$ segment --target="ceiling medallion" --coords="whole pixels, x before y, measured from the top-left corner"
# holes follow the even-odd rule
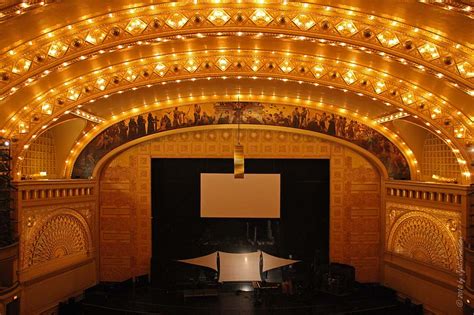
[[[258,59],[254,59],[252,62],[251,69],[255,72],[257,72],[262,66],[262,62]]]
[[[67,94],[67,98],[73,101],[75,101],[79,98],[80,94],[80,91],[79,90],[71,89],[69,90],[68,90]]]
[[[48,55],[55,58],[58,58],[64,55],[66,52],[69,46],[59,41],[54,43],[50,46],[50,47],[48,51]]]
[[[154,69],[154,70],[159,76],[163,77],[166,73],[168,68],[167,67],[167,66],[162,63],[157,63]]]
[[[313,74],[316,78],[320,78],[323,74],[325,69],[324,68],[321,64],[318,64],[316,65],[311,69],[313,73]]]
[[[353,84],[356,80],[357,79],[356,76],[352,70],[349,70],[342,76],[345,82],[349,85]]]
[[[108,83],[106,79],[102,78],[98,78],[96,82],[96,85],[98,89],[102,91],[106,89],[107,83]]]
[[[50,104],[46,103],[42,105],[41,110],[43,114],[51,115],[52,113],[52,106]]]
[[[132,82],[137,78],[138,74],[133,71],[132,69],[128,69],[125,75],[125,79],[130,82]]]
[[[258,9],[253,12],[253,13],[250,17],[250,18],[253,22],[254,23],[259,26],[265,26],[269,24],[273,19],[273,17],[267,13],[264,9]]]
[[[140,19],[138,18],[133,18],[128,24],[125,29],[126,29],[126,31],[133,35],[135,35],[141,33],[147,26],[147,24]]]
[[[311,28],[316,24],[314,20],[311,16],[304,14],[299,14],[292,20],[295,25],[302,30],[306,30],[305,31]]]
[[[378,81],[375,83],[374,90],[377,94],[379,94],[383,93],[386,89],[386,85],[384,81]]]
[[[224,57],[220,57],[217,61],[217,66],[221,71],[225,71],[230,66],[230,62]]]
[[[409,105],[415,102],[415,98],[412,92],[408,92],[404,94],[403,93],[402,98],[403,102],[407,105]]]
[[[396,35],[391,32],[387,30],[384,30],[376,36],[379,41],[383,46],[391,48],[392,47],[400,43]]]
[[[288,60],[284,60],[279,66],[284,73],[290,73],[294,68],[293,64]]]
[[[466,78],[470,78],[474,77],[474,73],[472,65],[466,61],[457,64],[457,67],[461,75]]]
[[[187,60],[185,65],[184,67],[188,72],[192,73],[196,71],[198,67],[198,63],[193,59],[188,59],[190,60]]]
[[[181,28],[187,23],[188,19],[187,17],[180,13],[175,13],[171,15],[170,15],[166,21],[166,24],[172,28],[175,29],[179,29]]]
[[[12,72],[16,74],[20,74],[25,72],[29,70],[30,67],[32,62],[30,60],[26,59],[23,58],[18,61],[12,69]]]
[[[107,34],[101,30],[100,29],[96,29],[88,34],[85,39],[85,40],[91,44],[96,45],[102,43],[102,42],[105,38]]]
[[[435,48],[437,47],[430,43],[425,43],[425,44],[419,47],[418,46],[418,50],[424,59],[431,60],[439,58],[440,56],[437,49]]]
[[[357,32],[358,30],[352,21],[347,20],[344,20],[337,24],[336,27],[337,31],[342,35],[347,36],[351,36]]]
[[[229,21],[230,17],[223,9],[214,9],[209,15],[207,18],[211,23],[217,26],[221,26],[225,24]]]

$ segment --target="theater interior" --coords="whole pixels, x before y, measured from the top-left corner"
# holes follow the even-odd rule
[[[140,0],[0,0],[0,315],[67,314],[473,314],[474,310],[474,22],[472,0],[297,0]]]

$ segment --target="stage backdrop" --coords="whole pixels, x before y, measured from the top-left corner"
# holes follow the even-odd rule
[[[89,178],[92,174],[94,167],[103,156],[115,148],[127,142],[149,135],[174,129],[205,125],[226,124],[237,124],[239,121],[244,124],[263,125],[269,125],[303,129],[325,134],[349,141],[371,152],[384,164],[390,177],[397,179],[410,179],[410,173],[408,163],[399,149],[383,135],[366,125],[342,116],[304,107],[288,106],[272,104],[252,103],[227,103],[211,103],[199,104],[163,109],[130,118],[119,122],[107,128],[89,143],[79,155],[74,165],[72,178]]]
[[[305,274],[312,264],[324,264],[329,262],[329,159],[245,159],[245,171],[252,174],[281,174],[281,218],[202,218],[200,212],[200,183],[201,173],[233,173],[233,159],[152,159],[152,260],[151,267],[153,284],[172,286],[176,283],[181,283],[212,275],[203,273],[202,268],[175,262],[179,260],[206,255],[215,251],[234,253],[246,253],[261,250],[276,256],[301,260],[295,267]],[[233,277],[230,275],[220,275],[226,277]]]
[[[149,274],[151,267],[152,238],[151,233],[151,157],[176,158],[188,157],[192,158],[233,157],[233,140],[236,136],[236,129],[220,129],[218,130],[196,130],[169,135],[144,142],[130,148],[111,159],[100,174],[100,222],[99,226],[100,246],[100,281],[123,281],[135,276]],[[367,159],[348,147],[337,143],[319,138],[317,132],[313,135],[302,135],[284,131],[253,129],[243,129],[241,133],[241,141],[246,149],[246,158],[269,158],[330,159],[330,261],[349,264],[356,267],[356,277],[359,282],[380,282],[380,258],[383,238],[381,234],[381,177],[375,166]]]

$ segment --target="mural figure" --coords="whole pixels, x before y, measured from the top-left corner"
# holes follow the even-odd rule
[[[92,140],[83,150],[76,161],[72,174],[73,178],[86,178],[90,177],[97,162],[107,153],[117,147],[129,141],[148,135],[169,130],[194,126],[220,124],[237,124],[239,120],[239,105],[241,109],[240,123],[245,124],[281,126],[309,130],[337,137],[351,142],[369,151],[378,157],[385,166],[390,177],[396,179],[410,179],[409,167],[405,158],[398,148],[384,136],[373,129],[356,121],[341,116],[312,109],[270,104],[225,102],[219,103],[196,104],[159,110],[143,115],[139,115],[117,123],[109,127]]]

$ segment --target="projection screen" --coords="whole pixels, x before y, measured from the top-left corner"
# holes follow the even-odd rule
[[[251,253],[228,253],[219,251],[219,259],[220,263],[219,274],[219,282],[228,282],[241,281],[245,282],[256,281],[261,281],[260,270],[260,253],[259,251]]]
[[[201,217],[216,218],[280,218],[280,174],[245,174],[244,179],[235,179],[233,174],[217,174],[201,173]]]

